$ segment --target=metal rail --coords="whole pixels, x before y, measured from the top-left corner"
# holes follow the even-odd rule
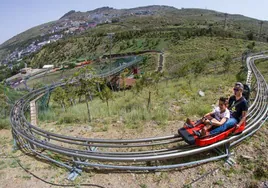
[[[122,140],[112,139],[105,139],[83,138],[67,136],[49,132],[41,129],[29,123],[24,115],[30,101],[36,98],[43,93],[47,91],[45,87],[34,91],[28,94],[18,101],[13,107],[10,115],[10,119],[12,127],[12,133],[17,145],[24,150],[29,151],[38,156],[69,169],[83,168],[88,167],[109,168],[125,170],[155,170],[176,168],[186,166],[193,165],[230,157],[229,147],[233,146],[255,133],[264,123],[267,119],[268,107],[268,86],[264,78],[254,64],[255,60],[268,58],[268,56],[262,55],[253,55],[247,59],[248,77],[247,82],[251,84],[250,80],[254,76],[256,80],[256,95],[249,109],[246,128],[242,134],[233,136],[211,145],[204,147],[189,146],[183,142],[179,135],[171,135],[158,137]],[[206,152],[219,147],[225,147],[226,152],[218,156],[212,156],[206,157],[207,155],[202,156],[202,152]],[[116,74],[126,67],[136,63],[141,60],[137,59],[131,63],[120,67],[100,76],[105,77]],[[189,162],[178,162],[175,164],[165,164],[164,160],[178,158],[187,157]],[[161,165],[151,166],[146,165],[145,161],[162,161]],[[65,85],[65,83],[57,83],[50,88],[54,89]],[[62,156],[62,161],[55,160],[53,154]],[[99,147],[98,151],[94,151],[93,147]],[[192,157],[196,154],[201,154],[196,157]]]

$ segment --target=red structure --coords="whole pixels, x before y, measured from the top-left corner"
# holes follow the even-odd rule
[[[121,89],[123,89],[123,85],[125,81],[125,89],[129,89],[134,86],[135,82],[136,84],[136,79],[132,78],[125,78],[123,82],[123,80],[121,77],[117,82]]]
[[[79,62],[81,63],[76,63],[76,67],[84,66],[85,65],[93,63],[92,62],[88,60],[89,61]]]
[[[139,70],[138,67],[133,67],[132,70],[133,74],[135,75],[139,74]]]

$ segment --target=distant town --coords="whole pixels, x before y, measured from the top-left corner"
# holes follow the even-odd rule
[[[23,49],[17,49],[7,56],[7,58],[1,62],[2,65],[6,65],[10,62],[17,61],[19,61],[24,57],[38,51],[39,50],[44,46],[53,42],[55,42],[64,37],[64,35],[73,34],[77,34],[91,28],[97,27],[97,23],[95,22],[76,21],[72,21],[66,20],[65,21],[57,26],[53,26],[53,28],[47,33],[42,33],[41,36],[49,35],[48,39],[43,41],[34,41],[28,46]],[[63,33],[61,34],[56,34],[53,33]],[[55,34],[54,35],[52,35],[50,34]]]
[[[13,65],[9,62],[18,62],[22,60],[22,58],[33,53],[38,51],[44,46],[53,42],[55,42],[61,39],[65,36],[77,34],[81,33],[89,29],[95,28],[99,24],[119,22],[119,18],[130,16],[143,16],[154,15],[155,13],[154,11],[146,10],[138,10],[140,9],[124,12],[116,12],[116,10],[108,7],[97,9],[92,13],[89,14],[88,17],[75,20],[68,18],[64,18],[57,21],[52,27],[47,25],[47,26],[41,28],[42,31],[50,27],[47,33],[42,33],[40,36],[44,38],[48,36],[46,40],[40,41],[37,40],[32,42],[31,44],[21,49],[16,49],[5,58],[0,64],[1,65],[7,66],[12,69]],[[103,13],[103,10],[115,10],[114,13]]]

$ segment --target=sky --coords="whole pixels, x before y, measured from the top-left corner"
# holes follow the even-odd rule
[[[97,1],[89,0],[0,0],[0,44],[1,44],[12,37],[35,26],[52,21],[56,20],[58,19],[71,10],[80,11],[84,12],[105,6],[107,6],[119,9],[124,8],[131,8],[150,5],[164,5],[173,6],[177,8],[200,8],[214,10],[231,14],[241,14],[246,16],[263,20],[268,20],[268,13],[267,9],[268,5],[268,0],[220,0],[222,1],[214,0],[149,0],[136,0],[132,1],[124,0],[95,0]]]

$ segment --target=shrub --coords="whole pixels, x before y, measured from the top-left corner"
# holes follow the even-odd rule
[[[131,124],[138,124],[142,121],[148,120],[150,119],[150,115],[148,111],[145,109],[139,108],[141,109],[135,109],[125,115],[125,119],[126,123]]]
[[[260,162],[262,163],[258,165],[256,169],[255,169],[253,173],[255,178],[259,180],[263,178],[265,179],[268,178],[268,164],[264,163],[266,162]]]
[[[57,123],[61,124],[65,124],[64,123],[68,124],[75,123],[80,123],[81,121],[75,114],[71,113],[66,113],[62,114],[59,118],[59,122]]]
[[[0,119],[0,130],[5,129],[10,129],[11,127],[9,120],[10,119]]]
[[[156,109],[154,112],[154,114],[152,118],[152,119],[158,122],[162,123],[168,120],[169,114],[168,110],[167,110],[163,108],[158,108],[160,109]]]
[[[253,180],[252,180],[248,182],[247,181],[246,186],[248,188],[258,188],[259,186],[258,182],[257,182]]]
[[[39,114],[38,119],[41,121],[51,122],[52,121],[57,121],[58,119],[58,115],[52,110],[48,110],[46,111],[45,111]]]
[[[253,40],[254,36],[253,32],[251,30],[251,32],[247,34],[248,41],[249,40]]]

